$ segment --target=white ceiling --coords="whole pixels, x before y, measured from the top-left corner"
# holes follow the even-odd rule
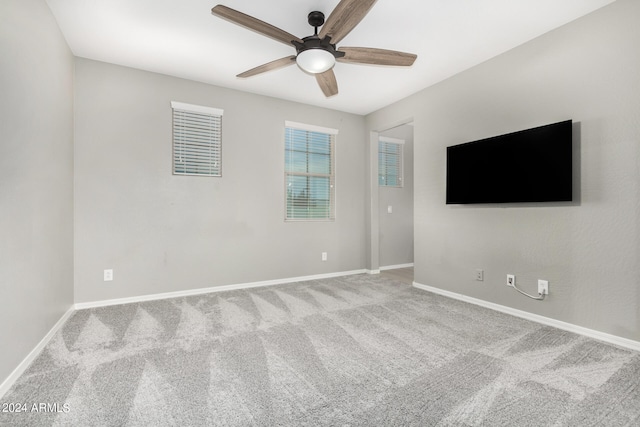
[[[244,79],[235,78],[237,74],[264,63],[296,53],[294,49],[212,15],[210,11],[217,0],[47,0],[72,51],[76,56],[123,65],[221,86],[353,113],[366,114],[392,103],[484,61],[614,1],[610,0],[379,0],[364,19],[338,46],[374,47],[415,53],[419,57],[411,68],[386,67],[337,63],[335,68],[340,94],[326,99],[313,77],[292,66]],[[255,17],[300,37],[311,35],[314,29],[307,22],[307,14],[314,10],[322,11],[327,17],[340,0],[221,0],[223,4]]]

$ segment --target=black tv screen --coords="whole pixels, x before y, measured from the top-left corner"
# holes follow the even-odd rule
[[[446,204],[553,202],[572,201],[572,121],[565,121],[467,143],[447,147]]]

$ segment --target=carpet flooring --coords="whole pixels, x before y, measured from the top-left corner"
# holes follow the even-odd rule
[[[16,426],[453,426],[640,426],[640,353],[624,349],[420,290],[380,276],[356,275],[345,277],[82,310],[76,311],[0,402],[5,409],[12,403],[14,411],[0,411],[0,425]],[[26,411],[15,412],[16,404],[25,404]]]

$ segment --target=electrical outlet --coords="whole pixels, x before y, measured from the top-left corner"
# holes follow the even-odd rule
[[[540,280],[539,278],[538,283],[538,293],[541,294],[548,295],[549,291],[548,290],[548,281],[546,280]]]
[[[516,282],[516,280],[515,275],[509,274],[507,274],[507,286],[511,286],[514,287]]]
[[[103,274],[104,281],[113,281],[113,269],[105,269],[104,272],[104,276]]]
[[[327,252],[322,252],[321,257],[322,261],[327,261]]]
[[[476,281],[483,281],[484,279],[484,273],[482,269],[476,269]]]

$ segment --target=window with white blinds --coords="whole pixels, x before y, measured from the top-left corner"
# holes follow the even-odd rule
[[[403,154],[404,140],[385,137],[380,137],[378,151],[378,172],[379,186],[394,187],[403,187]]]
[[[285,220],[333,220],[335,216],[335,136],[338,130],[286,121],[285,126]]]
[[[221,176],[221,125],[223,110],[209,107],[188,104],[177,102],[172,102],[173,116],[173,171],[175,175]]]

